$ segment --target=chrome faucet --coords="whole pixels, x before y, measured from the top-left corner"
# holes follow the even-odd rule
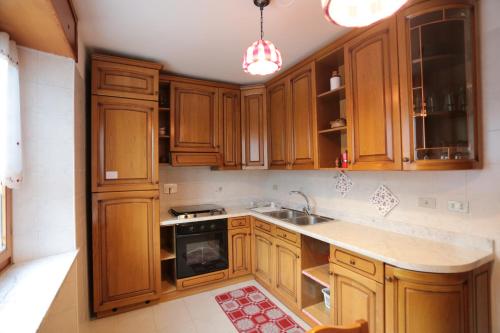
[[[307,215],[311,215],[312,210],[311,207],[309,198],[301,191],[295,190],[293,190],[289,192],[289,195],[296,194],[300,195],[301,196],[305,199],[306,203],[306,205],[303,209],[303,210]]]

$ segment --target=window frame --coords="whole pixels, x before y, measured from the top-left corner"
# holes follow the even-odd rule
[[[0,271],[1,271],[8,267],[12,262],[12,194],[11,190],[5,187],[1,187],[0,191],[2,191],[2,199],[0,204],[2,205],[2,214],[0,222],[3,224],[5,220],[6,232],[5,230],[6,238],[6,247],[0,254]]]

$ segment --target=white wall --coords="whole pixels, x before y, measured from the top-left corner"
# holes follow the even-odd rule
[[[74,185],[75,179],[74,146],[75,142],[74,131],[74,82],[75,64],[73,60],[21,47],[19,51],[24,173],[24,181],[21,188],[13,191],[13,224],[14,262],[18,262],[61,253],[75,249],[75,224]]]

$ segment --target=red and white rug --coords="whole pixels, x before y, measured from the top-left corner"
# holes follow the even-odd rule
[[[270,300],[255,286],[249,286],[239,289],[218,295],[215,298],[218,303],[231,321],[239,333],[305,333],[304,329],[297,324],[294,320],[278,307]]]

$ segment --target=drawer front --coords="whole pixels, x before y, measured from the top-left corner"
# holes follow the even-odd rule
[[[221,159],[220,154],[216,153],[172,153],[172,166],[219,166],[221,163]]]
[[[230,229],[243,228],[247,228],[251,225],[247,216],[242,216],[244,217],[239,217],[231,218],[229,219],[228,228]]]
[[[199,286],[217,282],[223,281],[228,279],[228,270],[224,270],[188,278],[182,279],[178,279],[176,285],[177,283],[177,289],[180,290]]]
[[[337,263],[342,266],[353,270],[361,274],[378,282],[383,283],[383,263],[379,261],[368,258],[364,256],[331,246],[331,258],[333,262]]]
[[[259,230],[269,233],[272,233],[273,231],[273,225],[269,223],[256,219],[254,219],[254,227]]]
[[[104,61],[94,60],[92,72],[92,93],[99,95],[121,97],[158,101],[159,77],[159,70],[110,62]]]
[[[275,236],[278,238],[288,242],[299,247],[301,242],[300,234],[280,227],[276,227]]]

